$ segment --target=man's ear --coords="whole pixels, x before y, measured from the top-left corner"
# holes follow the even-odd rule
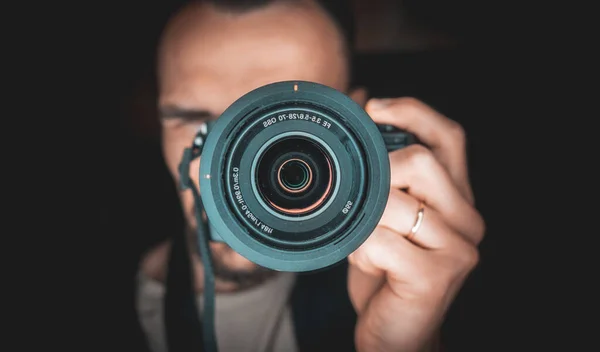
[[[368,98],[368,92],[366,88],[364,87],[356,87],[352,89],[351,89],[349,94],[347,95],[354,101],[363,108],[364,108],[367,102]]]

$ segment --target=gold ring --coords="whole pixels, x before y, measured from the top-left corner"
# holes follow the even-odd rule
[[[411,229],[410,233],[407,237],[407,239],[412,240],[421,226],[423,221],[425,206],[424,202],[422,200],[419,205],[419,209],[418,209],[415,222]]]

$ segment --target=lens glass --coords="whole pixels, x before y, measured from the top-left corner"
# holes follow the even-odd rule
[[[288,137],[277,141],[267,148],[263,155],[259,156],[256,178],[260,195],[266,204],[272,209],[281,214],[302,216],[315,211],[325,204],[331,194],[335,176],[332,165],[331,159],[323,149],[316,142],[304,137]]]
[[[278,180],[282,188],[289,193],[299,193],[308,188],[312,179],[312,171],[307,163],[301,159],[294,158],[286,161],[280,166],[278,173]]]

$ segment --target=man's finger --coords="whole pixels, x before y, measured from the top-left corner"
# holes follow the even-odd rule
[[[413,145],[390,153],[391,175],[391,187],[397,189],[406,189],[409,194],[418,199],[422,200],[430,207],[438,212],[443,219],[456,231],[466,236],[473,244],[477,244],[481,241],[484,231],[484,223],[479,213],[460,193],[445,169],[437,160],[428,149],[420,145]],[[416,204],[405,205],[416,215]],[[410,201],[399,195],[397,196],[405,203],[409,202],[413,203],[417,200]],[[401,207],[401,203],[396,205]]]
[[[354,262],[354,256],[350,254],[349,259],[350,264],[348,270],[348,285],[349,291],[353,293],[350,296],[351,301],[356,312],[359,316],[365,310],[368,303],[374,295],[381,287],[385,282],[386,278],[382,270],[379,274],[372,274],[362,271]]]
[[[366,111],[376,123],[392,125],[413,134],[423,143],[429,147],[447,170],[463,195],[469,202],[473,204],[473,196],[468,177],[465,142],[465,132],[460,124],[446,117],[425,104],[413,98],[397,98],[395,99],[371,99],[366,106]]]
[[[413,276],[414,271],[422,269],[426,267],[429,260],[427,250],[416,246],[399,233],[389,228],[378,226],[369,237],[349,258],[351,263],[359,268],[362,272],[375,277],[380,276],[384,276],[388,273],[394,273],[396,276],[409,278]]]
[[[411,239],[411,241],[421,247],[428,249],[452,249],[458,246],[463,246],[463,240],[456,231],[447,225],[441,215],[434,209],[425,205],[419,228]],[[417,223],[417,213],[419,209],[420,202],[410,195],[398,190],[392,190],[388,199],[388,203],[384,213],[378,224],[405,236],[409,236],[412,228]]]

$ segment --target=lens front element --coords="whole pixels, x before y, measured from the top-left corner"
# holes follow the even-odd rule
[[[312,179],[312,171],[306,162],[301,159],[294,158],[285,161],[278,169],[277,177],[279,182],[279,186],[289,193],[299,193],[306,190],[311,183]]]
[[[330,156],[319,146],[317,142],[307,137],[294,136],[274,141],[259,158],[256,178],[260,195],[266,204],[273,210],[280,214],[300,216],[309,214],[319,209],[328,199],[331,195],[335,177]]]

